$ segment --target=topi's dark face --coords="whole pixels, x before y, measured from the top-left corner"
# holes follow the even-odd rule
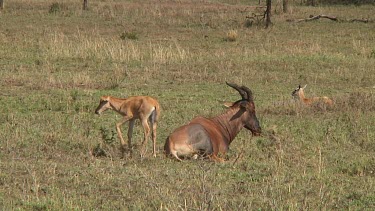
[[[261,128],[259,122],[259,121],[256,115],[255,106],[253,102],[247,102],[246,105],[246,112],[247,118],[246,123],[244,127],[249,130],[251,131],[254,136],[259,136],[261,133]]]

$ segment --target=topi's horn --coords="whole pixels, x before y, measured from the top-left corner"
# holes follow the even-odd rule
[[[253,96],[252,92],[249,88],[245,86],[241,86],[241,89],[247,93],[247,100],[249,101],[253,101]]]
[[[244,86],[239,87],[237,84],[231,83],[226,82],[227,85],[237,90],[241,96],[243,100],[252,101],[253,99],[252,93],[250,89]]]

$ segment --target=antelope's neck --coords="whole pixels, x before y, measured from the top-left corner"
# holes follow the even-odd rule
[[[303,91],[299,91],[298,93],[300,100],[304,101],[306,99]]]
[[[236,118],[234,117],[239,110],[238,108],[236,109],[230,109],[225,113],[216,117],[212,118],[212,121],[215,122],[222,132],[224,138],[227,143],[229,144],[233,141],[236,136],[240,131],[244,125],[241,120],[241,116],[240,116]]]
[[[111,97],[109,103],[110,101],[110,104],[113,110],[115,110],[115,111],[120,113],[121,107],[124,102],[126,102],[126,99],[123,99]]]

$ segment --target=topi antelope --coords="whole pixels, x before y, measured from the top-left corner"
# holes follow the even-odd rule
[[[237,90],[242,98],[229,107],[226,112],[218,116],[212,118],[198,117],[194,118],[191,122],[174,130],[166,140],[164,148],[166,156],[173,155],[177,160],[181,161],[180,156],[191,156],[199,154],[208,155],[210,159],[221,162],[225,160],[218,157],[219,153],[223,155],[228,151],[230,144],[243,127],[251,131],[253,135],[260,135],[261,131],[261,128],[255,112],[255,107],[251,90],[244,86],[239,87],[239,86],[235,84],[227,83],[227,85]]]
[[[144,129],[144,139],[142,143],[141,156],[143,155],[147,141],[150,131],[150,125],[152,129],[153,152],[153,156],[156,157],[156,135],[157,121],[160,114],[160,106],[158,102],[154,99],[148,96],[135,96],[123,99],[117,98],[110,96],[101,96],[99,105],[95,111],[95,113],[99,115],[108,109],[112,109],[122,115],[123,117],[116,125],[118,136],[121,142],[122,148],[124,151],[125,147],[125,142],[122,136],[121,125],[129,121],[128,135],[128,147],[131,154],[132,152],[131,141],[134,124],[136,119],[140,119],[141,122]]]
[[[321,102],[329,106],[331,106],[333,105],[333,101],[329,98],[325,96],[321,97],[318,97],[306,98],[304,93],[304,89],[305,89],[307,85],[306,84],[303,88],[299,85],[297,89],[292,92],[292,96],[295,98],[300,100],[303,104],[308,105],[312,105],[310,104]]]

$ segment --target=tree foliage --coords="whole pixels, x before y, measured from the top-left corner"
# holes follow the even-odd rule
[[[307,4],[309,5],[324,4],[341,4],[345,5],[352,4],[358,5],[367,4],[375,4],[375,0],[307,0]]]

